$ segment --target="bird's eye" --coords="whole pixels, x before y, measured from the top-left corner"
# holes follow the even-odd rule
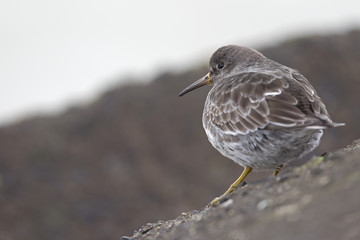
[[[223,63],[219,63],[217,66],[217,68],[221,70],[222,69],[223,69],[225,65]]]

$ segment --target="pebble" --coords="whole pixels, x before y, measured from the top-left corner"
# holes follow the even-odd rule
[[[222,208],[226,208],[233,204],[233,199],[230,199],[224,202],[220,205]]]
[[[261,211],[262,210],[263,210],[272,204],[272,200],[268,199],[263,199],[265,200],[261,200],[257,205],[257,209]]]

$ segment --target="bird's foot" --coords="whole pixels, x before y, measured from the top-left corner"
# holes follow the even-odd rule
[[[221,198],[222,197],[218,197],[214,198],[211,202],[211,203],[208,204],[207,207],[210,207],[216,205],[220,202]]]
[[[224,202],[228,200],[229,198],[229,197],[234,190],[240,187],[242,187],[246,185],[247,183],[244,181],[243,181],[235,188],[231,187],[222,195],[213,199],[207,206],[207,207],[211,207]]]
[[[207,208],[215,206],[219,204],[221,204],[225,202],[229,199],[229,195],[222,195],[222,196],[214,198],[207,206]]]
[[[246,183],[244,180],[247,175],[252,171],[252,168],[250,167],[245,167],[242,173],[238,179],[232,184],[230,186],[226,192],[221,196],[214,199],[208,206],[208,207],[213,206],[217,204],[221,201],[229,196],[239,185],[242,186],[246,184]]]

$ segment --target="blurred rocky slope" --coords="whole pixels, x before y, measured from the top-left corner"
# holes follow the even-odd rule
[[[180,90],[206,73],[208,64],[204,61],[203,65],[180,74],[165,73],[159,76],[150,83],[133,85],[111,89],[94,102],[86,106],[74,107],[57,116],[45,116],[28,119],[0,129],[0,235],[12,239],[115,239],[130,232],[145,222],[171,218],[182,212],[203,207],[215,196],[219,195],[238,176],[242,169],[216,152],[209,144],[201,125],[201,113],[208,88],[200,89],[180,99],[177,95]],[[360,136],[360,109],[358,105],[360,85],[360,31],[353,31],[343,35],[316,36],[288,41],[279,45],[260,50],[268,57],[281,63],[297,69],[308,78],[324,101],[333,120],[347,123],[346,127],[328,130],[316,153],[331,151],[343,146]],[[260,177],[252,174],[253,179]],[[252,178],[246,180],[251,183]]]
[[[159,239],[173,240],[180,239],[202,240],[209,239],[219,239],[234,240],[245,239],[249,240],[264,239],[277,239],[308,240],[331,239],[356,240],[360,238],[360,211],[359,207],[360,197],[360,140],[357,140],[347,147],[325,156],[315,157],[310,161],[300,167],[290,169],[288,172],[276,178],[271,177],[260,182],[253,183],[239,189],[232,194],[229,199],[213,207],[181,214],[177,219],[166,221],[159,221],[153,224],[149,223],[142,227],[131,237],[122,237],[122,240]]]

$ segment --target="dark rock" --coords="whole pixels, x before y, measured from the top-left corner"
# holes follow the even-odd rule
[[[130,239],[165,239],[169,240],[176,239],[192,239],[196,240],[215,239],[300,239],[360,239],[360,212],[359,208],[360,198],[360,141],[356,140],[348,147],[329,154],[322,160],[316,157],[305,165],[289,170],[285,181],[277,181],[271,188],[265,183],[260,182],[249,184],[245,191],[249,192],[244,196],[242,188],[235,190],[228,200],[214,207],[207,208],[197,212],[184,213],[176,219],[163,222],[162,226],[154,227],[145,234],[139,233],[134,234]],[[322,170],[314,174],[308,174],[317,169]]]

